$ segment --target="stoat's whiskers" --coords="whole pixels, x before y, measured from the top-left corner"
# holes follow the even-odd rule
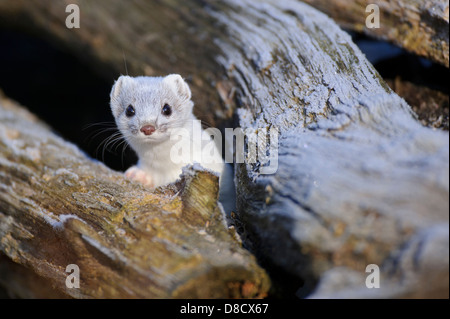
[[[123,162],[123,156],[126,149],[127,146],[128,148],[128,143],[126,137],[128,137],[124,135],[119,131],[117,131],[107,138],[101,143],[100,144],[98,148],[102,147],[102,161],[104,161],[104,157],[105,151],[108,151],[116,154],[120,146],[122,145],[122,150],[121,154],[122,164]]]
[[[113,132],[118,130],[114,122],[98,122],[100,123],[95,123],[89,124],[83,127],[83,130],[87,130],[97,126],[99,126],[100,127],[96,129],[89,133],[84,140],[85,143],[87,138],[90,140],[88,144],[88,145],[98,136],[106,132],[108,132],[113,131]]]
[[[107,121],[103,122],[101,122],[88,124],[82,128],[84,129],[82,130],[85,130],[95,126],[114,126],[115,128],[115,122]]]
[[[102,126],[99,128],[94,130],[88,137],[91,141],[97,137],[108,132],[108,136],[96,147],[95,153],[95,157],[99,159],[99,154],[101,150],[101,159],[104,163],[105,159],[105,152],[107,151],[116,154],[121,147],[121,155],[122,167],[124,160],[124,156],[126,149],[129,145],[127,141],[126,137],[116,126],[115,122],[102,122],[86,125],[83,129],[85,130],[97,126]],[[130,133],[128,137],[133,136]]]

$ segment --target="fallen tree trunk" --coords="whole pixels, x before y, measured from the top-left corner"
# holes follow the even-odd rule
[[[109,2],[106,8],[97,2],[79,2],[85,23],[76,31],[64,28],[63,4],[43,1],[25,5],[21,0],[8,7],[0,0],[0,15],[8,17],[12,26],[18,15],[26,16],[37,30],[44,30],[50,36],[79,54],[88,46],[90,64],[99,69],[121,65],[125,50],[131,73],[163,74],[175,71],[191,77],[198,114],[214,114],[215,120],[229,117],[236,107],[240,126],[245,129],[263,129],[274,126],[280,131],[278,150],[278,171],[272,175],[261,174],[261,165],[236,164],[239,224],[244,228],[243,239],[275,277],[282,273],[304,280],[306,284],[297,294],[308,294],[316,287],[313,297],[448,297],[448,240],[449,148],[448,133],[423,128],[404,101],[392,92],[345,32],[323,14],[298,1],[172,1],[147,4],[136,2],[124,11],[119,2]],[[365,283],[367,264],[377,264],[381,269],[381,289],[367,289]],[[423,289],[425,277],[430,285]],[[50,29],[45,21],[54,21]],[[140,49],[127,51],[137,45]],[[97,24],[92,21],[110,21]]]
[[[246,22],[243,26],[237,16],[227,22],[229,35],[238,42],[228,46],[225,52],[231,77],[235,78],[242,88],[240,98],[244,107],[240,112],[240,126],[258,128],[273,125],[281,130],[278,173],[271,176],[260,175],[257,167],[238,165],[237,175],[242,181],[238,204],[241,217],[251,240],[262,258],[270,258],[269,262],[303,278],[320,278],[319,289],[314,296],[342,297],[341,291],[352,291],[344,296],[362,297],[427,296],[430,291],[417,289],[417,282],[427,277],[434,283],[431,287],[445,293],[448,284],[438,278],[448,278],[448,160],[448,134],[429,130],[419,125],[407,104],[389,89],[346,34],[322,14],[300,3],[281,2],[270,6],[243,4],[241,10],[246,10]],[[365,287],[365,269],[370,263],[380,266],[384,283],[379,290]],[[260,43],[267,38],[272,40],[257,48],[246,43]],[[415,246],[414,259],[405,252]],[[254,31],[257,25],[265,26],[263,30]],[[287,33],[289,37],[273,36]]]
[[[315,296],[391,297],[406,296],[427,297],[430,290],[419,289],[417,283],[427,278],[434,283],[430,287],[448,296],[448,283],[439,279],[448,277],[448,160],[448,133],[428,130],[418,123],[406,103],[389,89],[346,34],[339,30],[334,23],[323,15],[300,3],[281,2],[270,6],[243,4],[241,9],[246,11],[246,25],[241,25],[237,16],[226,22],[232,39],[238,39],[236,44],[227,46],[225,61],[229,62],[230,77],[235,78],[242,88],[240,98],[244,107],[240,113],[240,126],[264,128],[269,124],[279,128],[282,136],[279,147],[279,169],[274,176],[260,175],[257,167],[238,165],[237,175],[242,181],[238,204],[241,217],[256,251],[269,263],[305,278],[316,278],[322,281]],[[367,289],[365,285],[365,267],[371,263],[381,267],[382,289]],[[246,43],[259,43],[268,38],[272,39],[256,50]],[[273,36],[288,33],[289,37]]]
[[[189,168],[179,183],[152,193],[137,184],[125,180],[123,176],[88,158],[71,144],[54,135],[48,128],[27,112],[2,97],[0,103],[0,278],[0,282],[13,296],[26,297],[126,298],[199,298],[262,297],[269,290],[267,277],[251,255],[241,247],[232,230],[228,230],[221,211],[217,205],[218,187],[217,175]],[[66,267],[73,264],[78,265],[80,281],[78,287],[67,285],[66,280],[73,270],[67,272]]]
[[[309,4],[327,14],[344,27],[350,29],[361,32],[380,39],[387,40],[409,51],[449,67],[449,2],[445,0],[421,1],[406,0],[396,1],[389,1],[385,0],[376,2],[366,1],[312,0],[304,0]],[[380,16],[380,23],[378,28],[366,28],[366,18],[374,11],[369,9],[366,13],[367,6],[372,3],[378,5]]]

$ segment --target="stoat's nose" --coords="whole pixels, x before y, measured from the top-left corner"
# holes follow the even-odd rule
[[[146,135],[151,135],[156,130],[154,126],[150,125],[146,125],[142,127],[141,127],[140,131],[144,133]]]

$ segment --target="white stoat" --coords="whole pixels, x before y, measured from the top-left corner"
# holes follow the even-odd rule
[[[209,134],[202,130],[200,123],[193,114],[193,105],[190,88],[179,74],[171,74],[164,77],[141,77],[120,76],[113,86],[110,96],[111,100],[110,105],[117,125],[126,140],[138,156],[138,163],[127,170],[124,174],[129,178],[151,187],[157,187],[171,183],[179,179],[183,167],[190,163],[199,162],[202,166],[219,174],[220,178],[220,199],[228,215],[234,207],[234,200],[235,196],[232,170],[230,166],[224,163],[220,152],[215,145]],[[181,161],[179,154],[180,142],[187,145],[181,152]],[[208,150],[208,159],[203,161],[205,150],[206,146]],[[170,136],[180,136],[178,139]],[[194,132],[200,132],[197,136]],[[181,141],[181,135],[185,140]]]

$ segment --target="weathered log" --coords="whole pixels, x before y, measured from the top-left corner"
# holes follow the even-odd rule
[[[449,2],[445,0],[421,1],[408,0],[392,1],[385,0],[379,1],[361,1],[317,0],[303,0],[307,3],[327,14],[338,22],[343,27],[364,33],[368,35],[395,43],[409,51],[449,67]],[[369,4],[377,4],[380,13],[379,28],[366,28],[366,20],[374,11],[369,7],[366,13],[366,9]]]
[[[218,189],[218,178],[211,173],[192,168],[186,170],[181,181],[174,185],[152,192],[135,183],[125,180],[123,176],[88,158],[73,145],[56,136],[43,124],[27,112],[10,101],[0,98],[0,252],[6,256],[0,257],[0,282],[14,295],[22,297],[41,297],[68,296],[80,298],[172,298],[263,297],[268,289],[267,276],[248,252],[242,248],[233,231],[228,229],[217,203]],[[79,288],[66,286],[66,279],[72,271],[66,272],[66,267],[72,263],[79,267],[80,281]],[[22,266],[12,267],[11,261]]]
[[[346,33],[325,15],[298,1],[175,1],[127,4],[126,11],[121,2],[110,1],[105,7],[99,2],[79,1],[83,25],[77,30],[64,28],[64,4],[47,1],[33,2],[17,1],[8,6],[0,0],[0,16],[9,18],[9,25],[32,22],[35,31],[43,31],[82,57],[89,46],[89,63],[100,70],[121,66],[124,51],[131,74],[164,74],[175,71],[191,78],[198,115],[208,113],[216,119],[227,118],[236,106],[240,126],[245,129],[276,127],[280,132],[278,150],[278,171],[273,175],[260,175],[260,165],[236,164],[238,219],[244,230],[243,239],[269,270],[283,272],[306,281],[305,294],[318,287],[312,297],[448,297],[448,238],[449,150],[448,133],[422,128],[406,103],[389,88]],[[364,281],[367,264],[377,264],[381,269],[381,289],[367,289]],[[425,285],[424,277],[433,282],[426,290],[417,285]]]
[[[274,176],[259,175],[258,166],[237,165],[237,176],[241,181],[238,198],[240,216],[251,241],[262,258],[270,258],[269,262],[303,278],[327,278],[327,271],[334,272],[339,265],[341,271],[332,279],[343,277],[344,268],[365,278],[366,264],[380,265],[384,282],[380,290],[366,288],[364,280],[342,281],[338,285],[324,284],[314,296],[321,297],[324,286],[328,289],[326,296],[343,296],[340,291],[352,291],[354,297],[363,296],[359,290],[365,291],[365,296],[409,296],[426,297],[428,292],[417,288],[417,278],[425,278],[430,270],[424,265],[431,259],[437,277],[448,278],[448,231],[449,153],[448,133],[429,130],[418,123],[407,104],[390,90],[347,35],[322,14],[301,3],[282,2],[272,5],[241,4],[246,13],[245,24],[234,16],[226,20],[229,36],[237,42],[227,46],[224,61],[228,62],[230,74],[241,86],[238,96],[244,106],[239,112],[241,126],[259,128],[271,125],[280,128],[279,169]],[[404,252],[412,246],[416,249],[413,260]],[[413,266],[412,275],[405,279],[408,266]],[[430,258],[420,248],[431,247]],[[256,48],[246,43],[265,43]],[[390,263],[396,269],[388,272]],[[271,42],[262,42],[269,37]],[[424,245],[413,245],[417,241]],[[440,287],[432,286],[442,292]]]

